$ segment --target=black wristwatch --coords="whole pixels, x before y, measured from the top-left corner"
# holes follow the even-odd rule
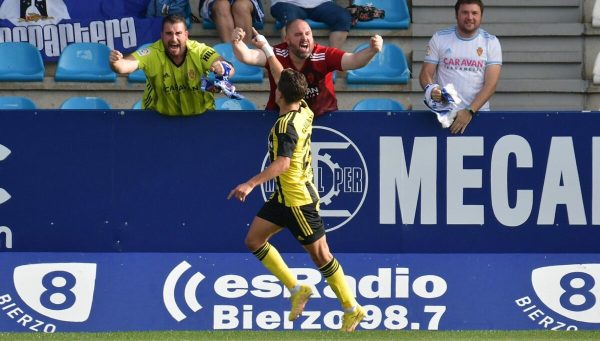
[[[471,115],[472,116],[476,115],[475,114],[475,111],[469,106],[464,109],[467,110]]]

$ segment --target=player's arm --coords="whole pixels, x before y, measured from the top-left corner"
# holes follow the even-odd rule
[[[346,52],[343,56],[341,62],[341,67],[343,71],[352,70],[360,68],[368,64],[371,60],[377,53],[381,51],[383,43],[382,36],[376,35],[370,38],[369,47],[355,53]]]
[[[275,56],[272,48],[269,44],[265,37],[257,32],[254,28],[252,28],[254,35],[252,42],[254,46],[255,46],[263,52],[269,64],[269,68],[273,77],[275,84],[279,84],[280,75],[283,70],[283,66]]]
[[[228,199],[233,197],[243,202],[245,201],[245,199],[249,194],[255,187],[280,175],[289,169],[291,161],[289,157],[279,156],[266,168],[261,172],[253,177],[249,180],[244,183],[240,184],[230,192],[227,198]]]
[[[243,41],[246,33],[242,28],[236,27],[233,32],[232,39],[232,47],[235,57],[240,61],[246,64],[258,66],[263,66],[267,63],[267,58],[262,50],[250,49]]]
[[[139,63],[132,54],[125,57],[123,55],[120,51],[116,50],[112,50],[109,55],[109,62],[111,69],[117,73],[124,74],[128,74],[133,72],[137,70],[139,66]]]
[[[484,75],[484,84],[482,88],[478,93],[473,101],[469,106],[473,112],[477,112],[491,97],[495,92],[501,69],[501,65],[497,64],[487,66]],[[463,134],[468,124],[470,123],[472,116],[468,109],[463,109],[458,112],[453,124],[450,127],[450,132],[454,134]]]

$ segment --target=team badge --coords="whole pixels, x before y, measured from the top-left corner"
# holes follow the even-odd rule
[[[188,69],[188,77],[190,80],[194,80],[196,78],[196,74],[194,70],[190,69],[189,71]]]
[[[137,51],[137,52],[139,56],[145,56],[150,54],[150,50],[147,48],[143,48]]]
[[[483,49],[482,47],[478,47],[476,51],[479,57],[481,57],[483,53]]]

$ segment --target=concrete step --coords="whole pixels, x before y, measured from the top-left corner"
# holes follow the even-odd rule
[[[484,23],[564,23],[581,22],[582,18],[582,8],[580,0],[486,0],[483,16]],[[457,2],[453,0],[412,0],[412,22],[421,24],[426,23],[454,23],[455,19],[454,4]]]

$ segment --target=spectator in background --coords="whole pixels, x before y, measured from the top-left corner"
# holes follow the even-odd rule
[[[179,15],[184,17],[187,28],[191,28],[192,22],[191,18],[192,14],[191,7],[188,0],[150,0],[149,4],[148,4],[146,13],[146,17],[165,17],[169,15]]]
[[[274,18],[285,25],[295,19],[310,19],[316,21],[325,23],[331,30],[329,37],[329,46],[340,49],[342,48],[352,24],[352,18],[348,10],[338,5],[333,0],[272,0],[271,5],[271,13]],[[285,39],[285,26],[282,30],[282,39]]]
[[[215,107],[213,92],[204,90],[202,84],[202,78],[207,76],[209,71],[213,72],[217,75],[226,74],[228,68],[233,76],[234,69],[231,65],[223,61],[222,57],[211,47],[193,40],[189,40],[184,17],[176,15],[165,16],[162,25],[161,40],[157,41],[148,47],[137,51],[125,57],[117,50],[110,51],[109,60],[110,66],[115,72],[123,74],[134,72],[139,68],[145,71],[147,79],[142,102],[142,108],[154,110],[162,114],[171,116],[200,114]]]
[[[436,32],[430,40],[426,48],[426,54],[419,78],[422,88],[434,87],[431,93],[431,99],[439,102],[441,98],[441,89],[449,84],[453,84],[462,102],[458,105],[460,109],[450,128],[451,134],[463,133],[475,113],[480,110],[489,110],[489,100],[494,93],[500,76],[502,61],[501,47],[497,37],[480,28],[484,7],[482,0],[458,0],[455,5],[456,26]]]
[[[291,68],[300,72],[307,78],[308,88],[305,99],[309,106],[316,116],[323,115],[328,112],[338,110],[333,81],[333,71],[338,70],[342,71],[358,69],[368,64],[375,55],[382,49],[383,41],[382,36],[376,35],[370,38],[370,46],[356,53],[351,53],[335,48],[315,44],[310,26],[303,19],[296,19],[287,23],[286,28],[286,35],[283,42],[273,47],[274,54],[284,68]],[[233,50],[237,59],[246,64],[264,67],[270,70],[267,60],[268,56],[265,51],[257,49],[251,49],[243,42],[246,33],[242,28],[236,28],[233,33],[232,42]],[[278,85],[269,71],[270,95],[266,108],[268,110],[278,110],[275,93]]]
[[[199,13],[204,19],[214,22],[221,41],[230,43],[234,27],[241,27],[246,33],[246,42],[249,43],[252,36],[252,28],[254,22],[263,22],[264,18],[264,11],[260,0],[201,0],[199,6]]]

